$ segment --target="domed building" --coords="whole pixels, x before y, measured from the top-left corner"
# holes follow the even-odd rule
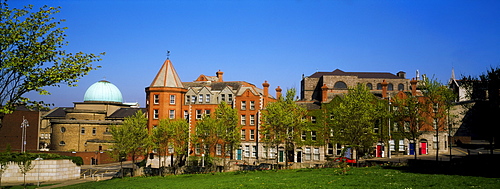
[[[146,111],[138,107],[140,106],[136,103],[123,103],[122,93],[115,85],[105,80],[101,80],[91,85],[84,94],[83,102],[74,102],[74,107],[58,107],[53,109],[42,117],[42,124],[41,129],[42,133],[50,133],[50,135],[41,135],[49,137],[41,137],[40,142],[46,144],[46,151],[61,151],[84,152],[101,152],[110,148],[112,139],[110,131],[111,126],[116,125],[121,125],[126,117],[133,115],[138,111]],[[84,159],[85,165],[100,158],[96,156],[90,160]]]

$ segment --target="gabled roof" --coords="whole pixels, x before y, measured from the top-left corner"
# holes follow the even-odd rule
[[[151,84],[150,87],[168,87],[183,88],[183,85],[171,62],[168,58],[164,63]]]
[[[401,79],[401,77],[399,77],[391,73],[385,72],[345,72],[339,69],[337,69],[331,72],[317,72],[308,77],[313,78],[319,78],[324,76],[325,75],[345,76],[355,76],[359,78],[375,78],[394,79]]]

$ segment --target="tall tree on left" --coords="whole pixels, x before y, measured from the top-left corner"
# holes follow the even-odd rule
[[[41,107],[49,105],[41,101],[34,101],[24,96],[26,93],[35,91],[41,95],[47,95],[51,94],[43,87],[66,85],[72,87],[76,86],[76,82],[90,71],[100,67],[91,64],[92,62],[101,61],[100,57],[103,53],[97,55],[80,52],[76,53],[68,53],[62,48],[69,43],[65,40],[66,34],[64,33],[67,28],[58,26],[65,20],[57,20],[53,15],[59,12],[60,7],[51,7],[45,6],[41,7],[39,11],[33,11],[33,5],[28,5],[21,9],[14,8],[10,9],[6,1],[0,0],[0,77],[0,122],[4,115],[10,113],[14,110],[15,104],[26,104],[31,107]]]

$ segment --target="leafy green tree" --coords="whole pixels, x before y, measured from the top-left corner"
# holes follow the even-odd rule
[[[394,134],[397,134],[408,140],[412,141],[416,145],[419,137],[423,134],[422,129],[423,123],[420,121],[423,119],[421,114],[420,107],[420,103],[418,97],[410,95],[402,94],[396,96],[392,99],[394,120],[396,124],[397,132]],[[415,152],[414,154],[416,160],[418,153],[415,148]]]
[[[437,80],[424,77],[423,83],[421,85],[421,89],[423,96],[420,108],[424,116],[423,120],[429,125],[433,125],[434,129],[436,133],[437,144],[436,153],[436,161],[440,160],[439,159],[439,131],[443,131],[446,130],[445,124],[447,119],[450,115],[450,110],[456,98],[456,96],[451,89],[447,86],[440,83]]]
[[[0,188],[2,188],[1,184],[1,180],[4,172],[8,169],[9,165],[9,164],[12,160],[12,155],[11,157],[10,151],[8,151],[4,153],[0,153]]]
[[[133,168],[135,171],[135,162],[138,156],[145,153],[147,148],[148,140],[147,119],[142,111],[138,111],[133,115],[124,119],[123,125],[119,126],[115,126],[111,127],[111,133],[115,142],[113,146],[113,150],[117,155],[126,154],[131,156],[133,163]]]
[[[265,108],[265,111],[262,112],[263,117],[262,132],[265,136],[262,141],[269,146],[275,146],[278,152],[279,145],[284,145],[285,149],[285,161],[287,165],[289,151],[293,151],[296,143],[300,143],[301,139],[301,134],[305,125],[303,117],[305,117],[307,113],[306,109],[296,103],[295,98],[296,90],[294,88],[287,90],[285,98],[279,97],[278,101],[269,103]]]
[[[364,85],[358,84],[357,86],[349,90],[349,91],[342,99],[338,106],[333,109],[333,115],[332,124],[334,131],[334,136],[341,143],[351,148],[357,152],[371,148],[371,147],[376,140],[374,129],[375,122],[378,118],[378,111],[385,111],[377,109],[377,99]],[[357,154],[356,159],[359,158]]]
[[[26,176],[27,172],[28,172],[34,168],[34,164],[32,164],[32,162],[33,158],[26,153],[22,153],[22,155],[18,156],[15,162],[18,166],[20,171],[23,175],[23,185],[25,189],[26,187]]]
[[[5,1],[1,2],[0,19],[0,34],[1,38],[0,49],[0,122],[3,118],[3,115],[10,113],[14,110],[14,105],[20,103],[40,107],[48,104],[31,100],[23,96],[28,92],[35,91],[42,95],[46,95],[51,94],[42,87],[51,86],[59,86],[62,84],[73,87],[78,80],[92,70],[99,68],[90,63],[100,61],[100,55],[88,54],[80,52],[73,54],[61,49],[69,43],[65,40],[66,34],[64,33],[67,28],[59,26],[63,20],[57,20],[52,16],[59,12],[59,8],[45,6],[41,7],[39,11],[34,12],[32,4],[21,9],[10,9]]]
[[[169,120],[166,133],[169,135],[170,140],[170,144],[173,148],[176,156],[174,164],[174,165],[171,166],[174,168],[174,173],[175,175],[179,167],[183,166],[186,161],[187,156],[189,155],[188,152],[189,139],[190,135],[189,130],[189,123],[185,121],[187,120],[181,119],[177,119],[179,120]]]
[[[161,161],[161,155],[166,156],[168,147],[171,140],[172,135],[168,134],[168,124],[169,120],[164,120],[162,119],[157,127],[152,130],[150,136],[149,134],[151,145],[154,149],[157,149],[159,160],[159,168],[164,167],[166,163]],[[160,177],[162,173],[162,171],[161,170],[160,173]],[[164,158],[164,162],[167,159],[165,158]]]
[[[222,148],[222,155],[224,162],[224,168],[226,163],[227,149],[232,153],[234,151],[234,147],[239,145],[241,141],[241,127],[238,123],[238,117],[237,110],[232,108],[225,102],[223,102],[218,105],[218,107],[215,111],[215,116],[217,123],[217,129],[218,134],[217,135],[221,142],[223,143]]]

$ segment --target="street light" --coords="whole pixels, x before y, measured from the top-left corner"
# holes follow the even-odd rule
[[[40,173],[40,167],[41,169],[40,164],[40,160],[42,160],[44,159],[39,157],[35,159],[37,162],[38,167],[37,174],[37,181],[38,179],[37,187],[41,186],[40,185],[40,177],[39,179]]]
[[[22,131],[22,146],[21,150],[24,154],[26,150],[26,128],[29,127],[29,123],[28,120],[24,118],[24,117],[23,115],[23,120],[21,125]]]

